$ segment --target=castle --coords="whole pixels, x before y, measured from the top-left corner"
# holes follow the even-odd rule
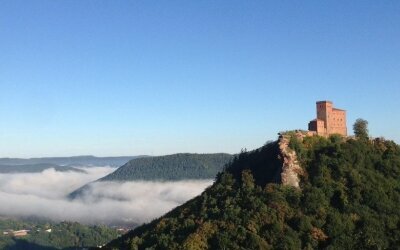
[[[309,122],[308,127],[309,131],[318,135],[324,136],[328,136],[332,134],[339,134],[347,137],[346,115],[346,111],[341,109],[333,108],[333,103],[330,101],[316,101],[317,118]]]

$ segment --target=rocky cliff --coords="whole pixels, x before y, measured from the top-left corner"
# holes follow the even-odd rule
[[[304,136],[301,132],[297,132],[293,134],[285,133],[281,133],[279,137],[278,143],[282,159],[282,167],[280,176],[280,180],[281,184],[295,187],[300,189],[300,176],[304,174],[304,172],[300,165],[295,151],[289,147],[289,144],[291,136],[295,136],[299,139],[302,140]]]

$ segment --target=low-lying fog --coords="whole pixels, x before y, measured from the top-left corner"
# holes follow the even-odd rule
[[[40,173],[29,173],[0,174],[0,215],[16,217],[28,217],[32,216],[42,217],[57,221],[77,221],[82,223],[91,224],[103,223],[108,224],[117,224],[121,223],[138,224],[150,221],[199,194],[208,186],[212,184],[212,180],[189,180],[173,182],[158,182],[140,181],[119,183],[115,182],[98,182],[90,185],[90,189],[86,191],[81,199],[70,200],[66,197],[69,193],[86,184],[110,173],[116,169],[109,167],[80,168],[86,172],[59,172],[52,169],[47,169]]]

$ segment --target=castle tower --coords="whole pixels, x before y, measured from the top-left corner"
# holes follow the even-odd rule
[[[346,111],[339,109],[333,107],[333,103],[330,101],[317,101],[316,104],[317,118],[309,122],[308,126],[310,131],[314,131],[317,135],[326,136],[333,134],[339,134],[347,137],[346,115]]]
[[[318,101],[317,103],[316,101],[317,120],[322,120],[324,123],[324,128],[326,133],[328,132],[329,122],[330,115],[332,112],[332,106],[333,106],[331,101]]]

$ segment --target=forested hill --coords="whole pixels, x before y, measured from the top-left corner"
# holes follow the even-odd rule
[[[240,154],[223,173],[219,174],[215,183],[200,195],[152,222],[137,228],[107,245],[106,249],[289,249],[396,249],[400,244],[400,160],[400,147],[393,142],[381,139],[368,140],[368,138],[346,139],[336,136],[325,138],[316,136],[300,138],[292,134],[289,144],[290,148],[295,151],[302,168],[300,187],[297,188],[276,183],[276,172],[283,163],[277,142],[268,144],[257,150]]]
[[[232,160],[234,156],[229,154],[220,153],[214,154],[196,154],[183,153],[171,155],[137,158],[130,161],[116,170],[112,173],[96,181],[119,181],[119,182],[140,180],[151,181],[173,181],[191,179],[214,179],[217,173],[223,170],[224,166]],[[74,199],[79,197],[90,189],[91,182],[69,194],[69,199]]]
[[[194,179],[213,179],[217,173],[223,170],[223,167],[233,159],[232,155],[220,153],[218,154],[195,154],[183,153],[163,156],[139,158],[130,161],[112,173],[100,179],[100,181],[121,181],[144,180],[171,180]]]

